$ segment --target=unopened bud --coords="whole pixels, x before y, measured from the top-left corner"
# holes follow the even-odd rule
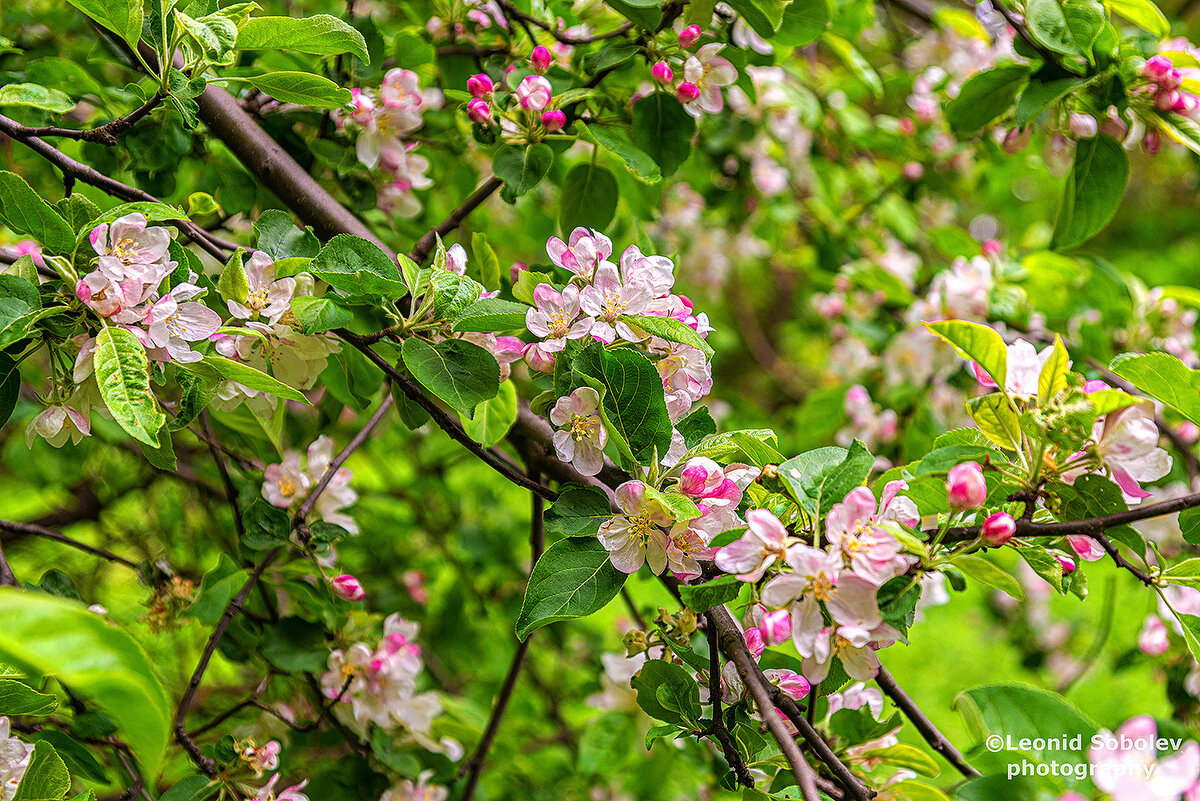
[[[473,97],[478,98],[489,99],[492,95],[494,91],[494,84],[491,78],[487,74],[479,73],[468,78],[467,83],[468,90]]]
[[[473,98],[467,105],[467,115],[473,122],[481,124],[489,124],[492,120],[492,109],[489,103],[481,98]]]
[[[652,66],[651,72],[654,79],[663,85],[668,84],[673,80],[674,74],[667,62],[660,60]]]
[[[549,68],[552,62],[552,53],[544,46],[539,45],[533,49],[530,58],[530,64],[534,71],[540,74],[544,74]]]
[[[696,84],[689,82],[683,82],[678,86],[676,91],[677,99],[682,103],[686,104],[694,101],[699,97],[700,91]]]
[[[365,591],[355,576],[348,574],[343,574],[331,580],[330,585],[333,592],[339,597],[347,601],[357,602],[362,601],[365,597]]]
[[[1096,119],[1089,114],[1079,112],[1075,112],[1070,115],[1068,126],[1070,132],[1073,137],[1077,139],[1087,139],[1095,137],[1098,132],[1098,125]]]
[[[1005,512],[998,512],[985,519],[982,528],[982,534],[984,541],[993,546],[999,547],[1008,542],[1014,535],[1016,531],[1016,523],[1012,516]]]
[[[692,24],[683,29],[678,36],[679,45],[684,48],[690,48],[702,37],[702,30],[700,26],[696,24]]]
[[[548,132],[559,131],[566,125],[566,116],[564,112],[560,110],[552,110],[544,113],[541,118],[542,124]]]

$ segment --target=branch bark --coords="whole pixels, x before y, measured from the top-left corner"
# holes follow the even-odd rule
[[[940,754],[965,777],[970,778],[981,776],[980,772],[971,766],[953,744],[942,734],[917,705],[897,683],[888,671],[881,666],[876,676],[876,682],[882,690],[904,714],[929,745]]]

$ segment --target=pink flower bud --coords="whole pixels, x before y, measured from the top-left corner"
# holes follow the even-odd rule
[[[900,132],[906,135],[913,135],[916,131],[916,126],[914,120],[909,117],[904,117],[899,120],[898,125]]]
[[[785,694],[794,700],[799,701],[808,695],[811,689],[809,681],[803,676],[790,670],[783,669],[778,671],[778,677],[775,683]]]
[[[527,75],[520,83],[514,91],[521,107],[527,110],[540,111],[546,108],[552,98],[552,88],[550,82],[543,76]]]
[[[1153,156],[1157,155],[1161,147],[1161,136],[1156,129],[1146,130],[1142,140],[1142,148],[1147,155]]]
[[[668,84],[673,80],[674,74],[667,62],[661,60],[652,66],[651,72],[654,79],[663,85]]]
[[[1161,111],[1168,111],[1173,109],[1179,97],[1179,93],[1172,89],[1164,89],[1159,90],[1155,96],[1154,101],[1156,107]]]
[[[1142,75],[1149,80],[1157,83],[1163,80],[1170,72],[1173,66],[1170,59],[1161,55],[1155,55],[1146,61],[1142,69]]]
[[[510,269],[510,282],[516,284],[519,278],[521,272],[529,270],[528,265],[523,262],[518,261],[514,261]]]
[[[763,614],[760,626],[768,644],[774,646],[787,641],[791,636],[791,620],[787,609],[780,609]]]
[[[678,36],[679,45],[684,48],[690,48],[702,37],[702,28],[697,24],[692,24],[683,29]]]
[[[566,125],[566,116],[564,112],[560,110],[552,110],[544,113],[541,118],[542,124],[548,131],[559,131]]]
[[[1098,131],[1098,125],[1094,117],[1089,114],[1079,112],[1075,112],[1070,115],[1068,126],[1070,132],[1073,137],[1077,139],[1087,139],[1095,137]]]
[[[470,77],[467,82],[467,88],[471,95],[476,98],[490,99],[494,91],[494,84],[491,78],[485,73],[479,73]]]
[[[916,181],[923,177],[925,170],[924,166],[920,162],[914,161],[909,161],[904,164],[902,170],[905,179],[911,181]]]
[[[1002,143],[1002,148],[1006,154],[1012,155],[1022,150],[1028,143],[1031,137],[1032,132],[1032,128],[1019,129],[1021,128],[1012,128],[1006,133]]]
[[[677,99],[682,103],[686,104],[695,101],[699,96],[700,92],[697,85],[690,82],[683,82],[678,86],[676,91]]]
[[[486,100],[477,97],[468,102],[467,107],[467,115],[473,122],[486,125],[491,123],[492,119],[492,109],[490,105]]]
[[[347,574],[343,574],[333,579],[330,583],[332,591],[339,597],[345,600],[355,602],[362,601],[365,597],[365,591],[359,582],[353,575]]]
[[[997,512],[985,519],[982,528],[982,534],[984,541],[993,546],[998,547],[1004,545],[1014,536],[1016,529],[1016,523],[1012,516],[1005,512]]]
[[[524,350],[523,357],[529,368],[538,372],[547,373],[554,371],[555,358],[554,354],[539,347],[539,343],[530,343]]]
[[[1146,617],[1138,637],[1138,648],[1144,653],[1151,656],[1160,656],[1168,650],[1170,645],[1167,627],[1160,618],[1153,614]]]
[[[744,632],[745,643],[752,654],[756,659],[762,654],[766,646],[765,638],[762,630],[758,628],[749,628]]]
[[[947,481],[948,499],[951,508],[961,510],[981,507],[986,499],[987,489],[981,466],[973,461],[957,465],[949,470]]]
[[[552,55],[548,48],[544,46],[538,45],[533,50],[530,57],[530,63],[534,71],[540,74],[544,74],[550,67],[552,62]]]
[[[418,570],[408,570],[402,576],[403,583],[410,596],[418,603],[423,604],[428,601],[428,593],[424,585],[425,578],[423,573]]]
[[[1115,106],[1110,106],[1104,119],[1100,124],[1099,129],[1101,132],[1122,142],[1129,133],[1129,127],[1126,121],[1120,117]]]
[[[1063,570],[1063,574],[1066,575],[1073,573],[1076,568],[1076,564],[1074,560],[1064,555],[1056,554],[1056,556]]]
[[[1182,85],[1182,74],[1179,69],[1173,68],[1160,80],[1159,84],[1163,89],[1170,90],[1176,90]]]
[[[982,243],[981,252],[985,258],[998,258],[1003,251],[1003,245],[997,239],[990,239]]]
[[[1196,96],[1185,92],[1179,92],[1176,102],[1172,109],[1175,112],[1185,116],[1192,116],[1200,106],[1200,102]]]

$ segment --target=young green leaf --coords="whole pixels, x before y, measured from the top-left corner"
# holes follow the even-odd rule
[[[97,336],[93,362],[97,383],[102,397],[117,423],[136,440],[155,447],[159,445],[158,434],[165,421],[165,416],[160,409],[149,384],[149,367],[145,350],[140,341],[127,329],[109,326],[102,329]]]
[[[404,363],[417,382],[463,416],[470,417],[478,404],[496,396],[499,389],[499,366],[494,356],[482,348],[464,340],[452,339],[432,344],[415,337],[405,339],[401,350]]]
[[[516,636],[523,641],[535,630],[553,622],[587,616],[599,610],[615,597],[627,576],[613,567],[604,546],[595,538],[573,537],[554,543],[539,559],[530,577],[521,610],[516,623]]]
[[[307,17],[267,16],[250,18],[237,34],[236,46],[238,50],[277,49],[320,55],[332,55],[351,52],[366,64],[370,63],[366,43],[361,33],[345,22],[327,14],[317,14]]]
[[[347,105],[351,100],[351,94],[349,90],[324,77],[309,73],[294,71],[281,71],[249,77],[247,80],[257,89],[279,101],[317,108],[337,108]]]

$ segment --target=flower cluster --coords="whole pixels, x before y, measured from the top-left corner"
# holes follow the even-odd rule
[[[443,100],[439,90],[421,90],[417,73],[403,69],[392,69],[385,74],[377,96],[361,89],[352,89],[352,110],[348,118],[360,127],[356,141],[356,153],[360,162],[371,169],[378,168],[388,174],[390,181],[379,192],[379,207],[405,218],[415,217],[421,210],[421,203],[413,191],[432,187],[432,182],[426,175],[430,165],[427,159],[415,153],[416,143],[406,142],[403,138],[424,126],[423,114],[428,110],[441,108]]]
[[[674,91],[677,98],[692,115],[699,116],[703,113],[717,114],[725,108],[722,88],[730,86],[737,80],[738,72],[730,61],[719,55],[726,45],[717,41],[702,45],[694,54],[669,55],[653,64],[651,72],[655,82],[665,86],[674,85]],[[684,29],[679,35],[679,45],[685,50],[695,45],[701,34],[699,26],[693,25]],[[682,80],[675,82],[676,70],[681,67]]]
[[[656,575],[668,567],[676,577],[685,580],[701,575],[700,561],[712,561],[716,552],[708,545],[717,534],[740,525],[737,511],[745,489],[759,473],[758,469],[742,464],[722,466],[708,458],[694,457],[686,462],[670,479],[671,489],[689,498],[700,514],[692,519],[679,519],[663,499],[663,495],[639,480],[625,482],[616,489],[616,499],[621,512],[600,525],[598,538],[609,553],[611,564],[623,573],[634,573],[646,563]]]
[[[748,529],[741,539],[717,551],[716,566],[746,582],[758,582],[770,567],[788,567],[767,582],[761,594],[766,608],[787,610],[792,639],[803,660],[805,678],[818,682],[826,676],[832,659],[839,656],[850,677],[863,680],[872,679],[880,665],[874,651],[898,641],[901,633],[883,621],[876,599],[877,589],[890,579],[906,572],[912,563],[890,529],[898,524],[914,528],[920,520],[914,502],[898,493],[908,486],[903,482],[889,482],[879,503],[867,487],[856,488],[830,510],[825,522],[826,549],[817,548],[791,537],[782,522],[768,510],[756,509],[746,513]],[[778,640],[782,616],[764,619],[767,624],[761,635],[768,645]]]
[[[427,749],[446,753],[454,758],[461,755],[461,747],[452,740],[433,741],[431,731],[434,719],[442,712],[441,704],[433,692],[417,693],[417,682],[423,667],[420,647],[416,644],[419,626],[394,614],[385,618],[383,639],[373,648],[364,642],[356,642],[346,649],[333,651],[328,660],[328,670],[321,677],[322,690],[327,697],[349,707],[352,719],[362,726],[369,723],[388,731],[401,727],[418,743]]]
[[[292,449],[284,453],[283,461],[266,466],[261,492],[264,499],[280,509],[291,509],[301,504],[330,468],[333,455],[333,440],[326,435],[321,435],[309,446],[305,455]],[[342,527],[352,533],[358,533],[358,527],[355,521],[341,510],[357,501],[357,493],[348,485],[353,475],[346,467],[339,467],[317,499],[313,510],[322,520]]]

